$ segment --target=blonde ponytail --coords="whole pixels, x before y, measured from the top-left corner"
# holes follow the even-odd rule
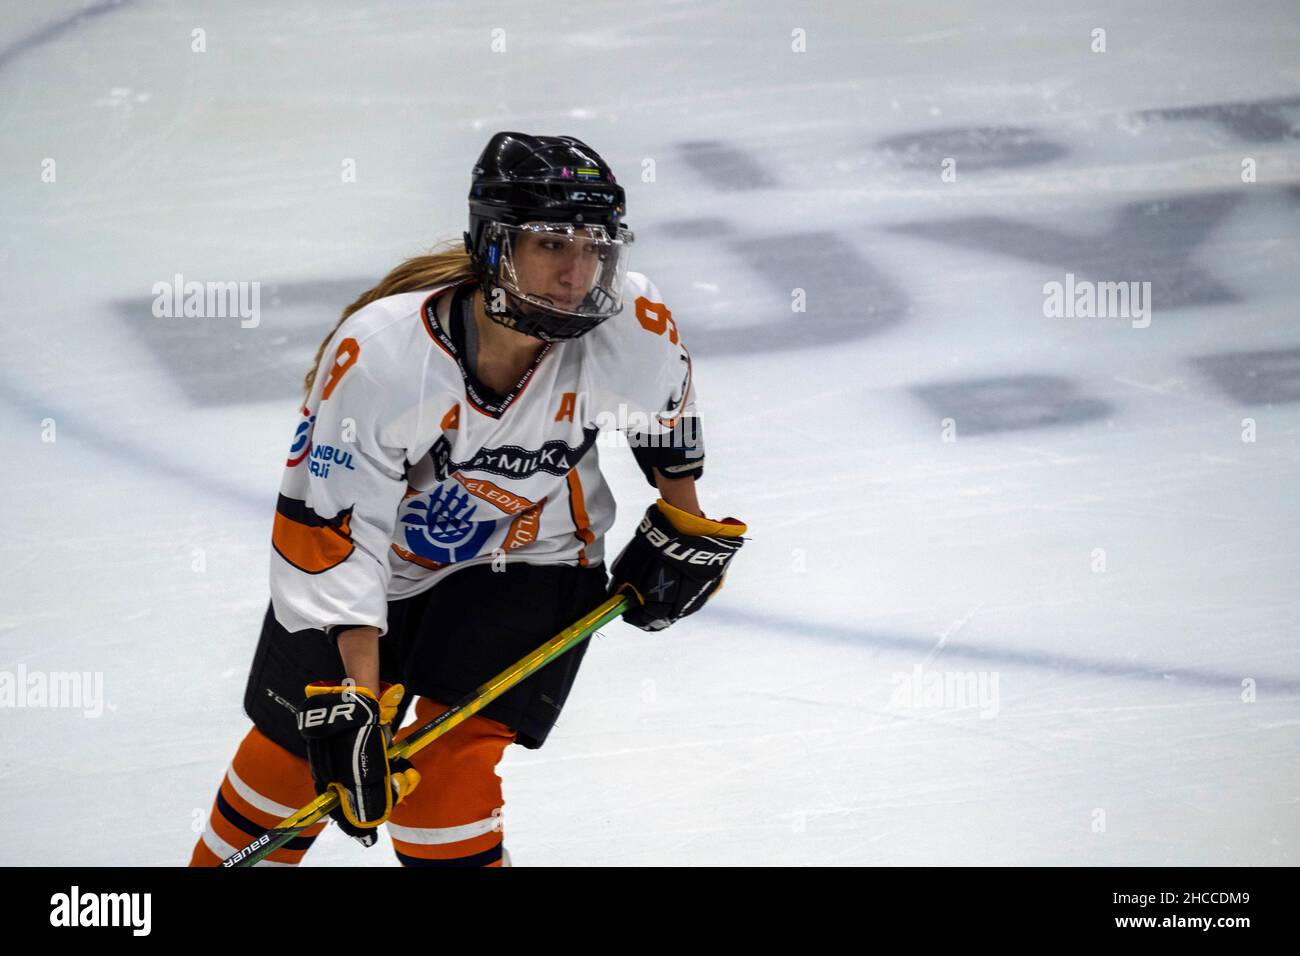
[[[320,344],[313,363],[304,380],[304,401],[309,398],[327,345],[343,322],[354,313],[377,300],[392,295],[420,290],[475,276],[477,273],[461,240],[450,240],[435,247],[431,253],[407,259],[387,274],[377,285],[365,292],[344,309],[339,320]]]

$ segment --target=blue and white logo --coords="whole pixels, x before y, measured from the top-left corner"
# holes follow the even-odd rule
[[[470,494],[454,486],[440,486],[427,495],[410,499],[405,502],[400,520],[406,527],[404,533],[407,548],[417,556],[444,564],[467,560],[478,555],[497,527],[496,520],[474,521],[478,505],[473,503]]]
[[[287,467],[293,467],[301,463],[307,456],[310,451],[313,427],[317,417],[304,407],[301,411],[302,417],[296,428],[288,459],[286,463]]]

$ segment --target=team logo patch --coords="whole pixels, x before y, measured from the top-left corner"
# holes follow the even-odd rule
[[[406,547],[415,557],[442,565],[470,559],[478,555],[497,528],[497,520],[474,520],[479,505],[464,491],[455,486],[439,486],[430,493],[409,498],[403,504],[399,521],[403,524]]]

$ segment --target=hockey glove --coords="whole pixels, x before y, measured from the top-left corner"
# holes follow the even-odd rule
[[[390,768],[386,751],[392,740],[391,724],[405,690],[402,685],[381,684],[379,699],[367,687],[345,686],[339,681],[319,681],[306,686],[306,700],[299,708],[298,727],[307,744],[308,761],[318,796],[333,788],[338,794],[341,804],[330,813],[342,829],[368,848],[377,841],[377,827],[387,819],[393,807],[419,784],[420,774],[405,761]]]
[[[648,508],[632,539],[611,566],[611,593],[628,590],[634,604],[624,614],[624,621],[644,630],[656,632],[699,609],[714,591],[720,588],[730,560],[743,544],[746,525],[733,517],[718,521],[690,514],[669,504],[661,498]]]

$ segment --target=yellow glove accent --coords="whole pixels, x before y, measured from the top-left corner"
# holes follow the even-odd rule
[[[727,523],[691,514],[668,503],[660,497],[656,503],[660,510],[669,520],[676,530],[684,534],[705,535],[724,537],[741,537],[747,530],[747,525],[743,523]],[[733,522],[737,519],[728,519]]]
[[[381,698],[377,698],[373,691],[361,685],[351,686],[340,684],[333,686],[326,686],[319,684],[311,684],[305,688],[306,698],[325,694],[350,692],[366,696],[380,705],[380,724],[389,724],[395,717],[404,693],[404,686],[400,684],[390,685]]]
[[[346,685],[342,683],[332,685],[320,684],[308,684],[304,690],[307,697],[336,693],[350,692],[363,694],[378,702],[373,691],[366,687],[359,685]]]
[[[403,772],[394,774],[391,779],[397,786],[399,791],[394,805],[400,802],[418,786],[422,778],[418,770],[412,768]]]
[[[394,807],[418,786],[422,778],[418,770],[412,768],[402,772],[390,774],[386,808],[382,818],[364,823],[356,818],[347,790],[340,784],[335,783],[330,785],[337,795],[344,814],[354,826],[364,829],[375,828],[387,821]],[[394,799],[394,788],[397,794]]]
[[[380,718],[381,724],[390,724],[395,717],[402,698],[404,694],[404,686],[400,684],[392,684],[383,694],[379,701],[380,707]]]

